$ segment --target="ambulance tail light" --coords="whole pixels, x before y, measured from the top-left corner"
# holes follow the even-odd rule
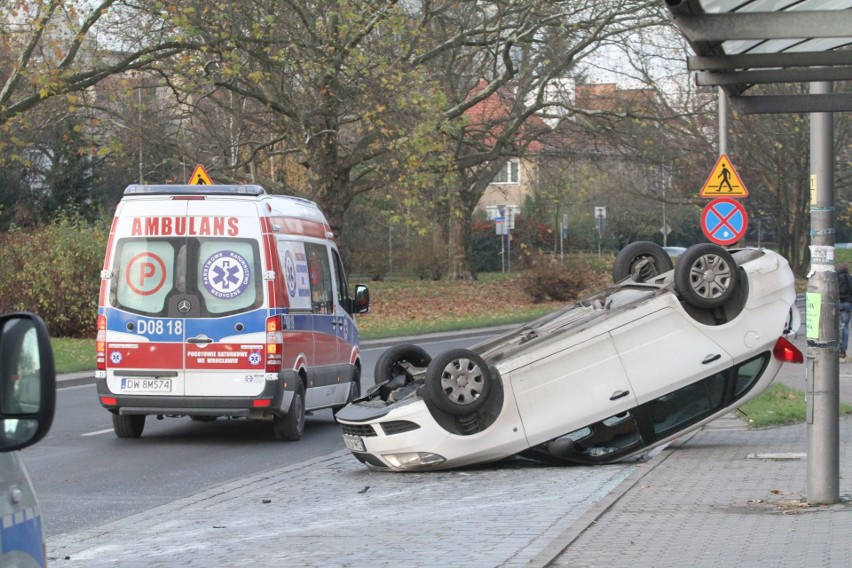
[[[106,319],[104,315],[97,315],[96,355],[97,370],[106,370]]]
[[[273,316],[266,319],[266,373],[276,373],[281,370],[283,361],[283,328],[281,316]]]

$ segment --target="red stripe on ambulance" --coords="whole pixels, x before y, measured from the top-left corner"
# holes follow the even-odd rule
[[[181,368],[183,364],[183,343],[168,343],[164,342],[116,343],[111,342],[106,345],[105,354],[109,368],[114,369],[160,369]]]

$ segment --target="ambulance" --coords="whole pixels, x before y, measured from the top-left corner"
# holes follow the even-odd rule
[[[331,407],[335,412],[360,395],[361,362],[358,331],[353,316],[369,311],[369,290],[358,284],[352,296],[328,221],[315,203],[296,197],[269,195],[258,185],[131,185],[125,190],[113,220],[102,271],[97,322],[97,391],[100,404],[111,413],[115,434],[120,438],[137,438],[143,433],[146,417],[189,417],[197,421],[211,421],[221,417],[270,421],[276,439],[296,441],[302,436],[306,412]]]

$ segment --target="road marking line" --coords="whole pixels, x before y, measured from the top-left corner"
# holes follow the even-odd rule
[[[82,437],[87,437],[94,436],[102,434],[109,433],[113,432],[113,428],[109,428],[109,429],[102,430],[88,433],[81,434]]]

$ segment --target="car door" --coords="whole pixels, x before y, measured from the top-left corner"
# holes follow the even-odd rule
[[[352,377],[353,368],[351,364],[351,357],[356,341],[357,333],[353,317],[344,307],[349,297],[348,284],[342,262],[337,250],[331,248],[332,264],[335,275],[336,300],[335,307],[335,328],[338,348],[337,353],[338,376],[342,382],[347,381]],[[344,396],[348,391],[348,387],[343,389]]]
[[[104,310],[105,324],[105,352],[108,386],[113,393],[128,395],[184,395],[184,361],[185,318],[178,305],[185,277],[186,237],[173,234],[172,219],[185,217],[186,203],[170,203],[166,214],[150,202],[138,202],[124,209],[118,219],[116,233],[119,237],[111,260],[109,302]]]
[[[609,333],[600,333],[600,328],[572,335],[570,346],[555,340],[528,355],[530,363],[511,372],[510,381],[529,444],[536,445],[632,408],[636,405],[627,376]]]
[[[314,360],[311,364],[313,379],[306,394],[306,407],[313,408],[330,405],[334,402],[334,390],[338,380],[337,316],[335,312],[335,300],[333,278],[328,248],[325,244],[306,242],[305,247],[310,284],[314,339]]]
[[[660,300],[671,302],[640,317],[629,319],[623,324],[611,330],[612,340],[638,403],[642,404],[732,366],[733,362],[731,356],[699,329],[699,325],[680,308],[673,296],[667,295]]]
[[[253,203],[234,200],[223,201],[208,197],[204,200],[190,200],[186,220],[186,284],[182,294],[174,299],[177,311],[186,310],[185,326],[185,396],[258,396],[265,388],[266,288],[264,257],[258,214]]]

